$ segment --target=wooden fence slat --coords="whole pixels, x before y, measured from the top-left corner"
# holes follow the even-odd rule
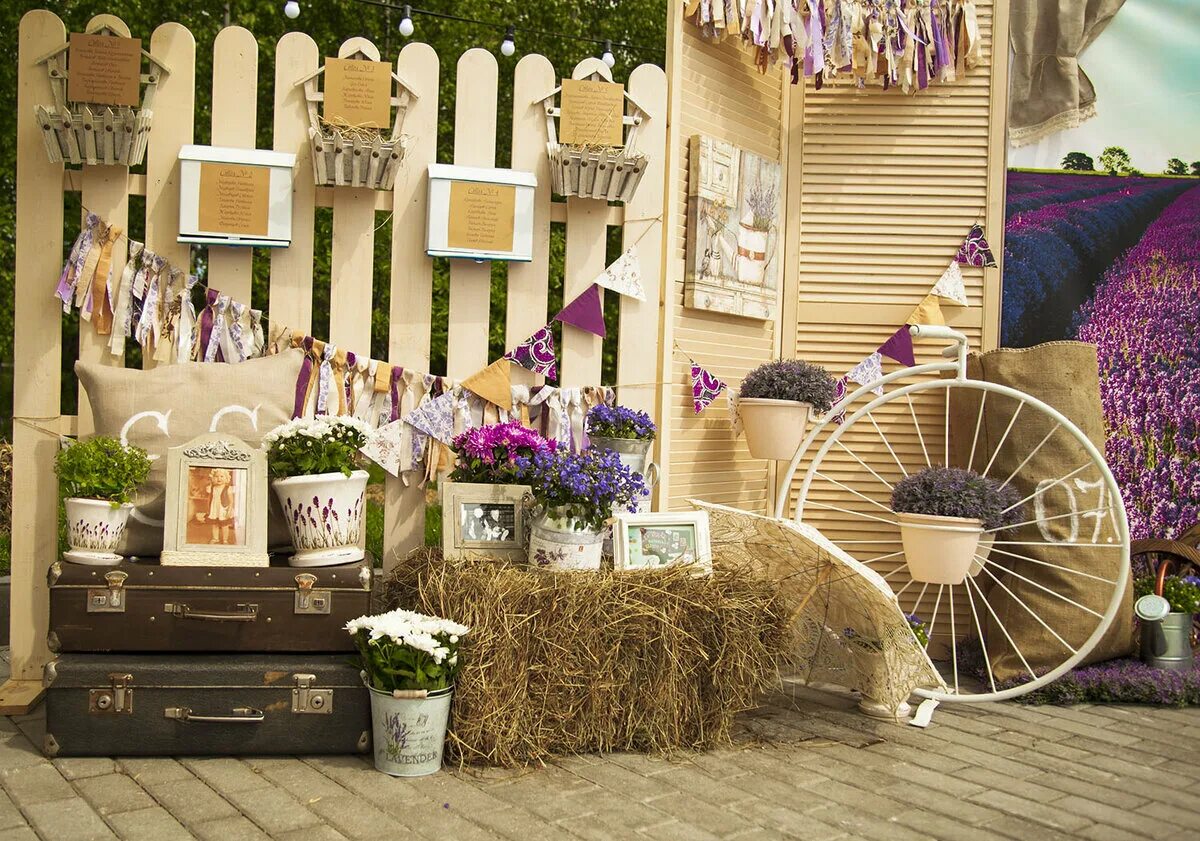
[[[319,49],[311,37],[302,32],[291,32],[284,35],[277,44],[275,59],[275,89],[273,115],[273,149],[297,155],[292,186],[292,240],[288,247],[270,249],[270,288],[268,311],[271,321],[277,325],[285,325],[302,334],[310,333],[312,313],[315,187],[312,175],[311,148],[308,138],[309,118],[303,86],[294,84],[317,69],[320,57]]]
[[[454,164],[484,167],[494,167],[497,111],[498,66],[495,57],[487,50],[476,48],[464,52],[457,64],[454,145]],[[490,320],[490,262],[476,263],[466,260],[452,259],[450,273],[447,375],[456,378],[465,378],[488,364],[488,336]]]
[[[606,266],[607,203],[603,200],[582,198],[571,196],[567,198],[567,218],[564,293],[564,304],[571,301],[587,289],[593,280]],[[561,384],[565,386],[580,386],[598,384],[601,378],[602,358],[602,338],[568,324],[562,324],[562,357]]]
[[[219,31],[214,43],[211,120],[211,145],[252,149],[256,147],[256,127],[258,68],[257,41],[249,30],[239,26],[229,26]],[[253,249],[243,246],[208,246],[208,285],[247,305],[251,302]]]

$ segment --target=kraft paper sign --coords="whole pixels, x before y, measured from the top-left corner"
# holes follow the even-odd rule
[[[559,126],[560,142],[567,144],[577,144],[607,146],[623,146],[624,85],[616,83],[582,80],[564,80],[561,89],[561,112]]]
[[[454,181],[450,184],[447,247],[492,252],[512,252],[514,245],[514,230],[516,186],[462,181]]]
[[[68,54],[68,86],[67,97],[69,101],[137,107],[140,103],[141,40],[137,38],[71,33]]]
[[[200,164],[198,224],[200,230],[212,233],[264,236],[268,233],[270,188],[270,168],[259,166],[206,162]]]
[[[366,126],[384,129],[390,125],[390,101],[392,89],[391,65],[386,62],[329,58],[325,62],[324,103],[323,117],[329,122],[344,123],[354,126]]]

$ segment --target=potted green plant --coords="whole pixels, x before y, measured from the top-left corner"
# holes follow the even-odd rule
[[[263,438],[272,485],[282,508],[296,552],[290,558],[291,566],[308,567],[343,564],[361,560],[365,554],[364,540],[365,494],[369,474],[363,467],[366,458],[359,452],[371,432],[365,423],[350,416],[324,416],[316,418],[298,418],[276,427]]]
[[[382,614],[350,620],[346,626],[361,657],[363,679],[370,693],[372,714],[375,765],[378,770],[393,776],[422,776],[435,773],[441,766],[454,682],[462,666],[458,651],[463,637],[470,633],[467,627],[448,620],[399,609]]]
[[[64,503],[69,549],[64,555],[65,560],[83,564],[109,566],[119,563],[122,557],[114,551],[122,540],[131,510],[133,494],[147,478],[152,467],[144,449],[124,445],[116,438],[95,436],[66,446],[56,454],[55,469]]]
[[[895,709],[874,697],[872,687],[877,687],[888,680],[887,676],[883,642],[874,636],[859,632],[852,628],[844,628],[841,638],[854,656],[861,679],[859,710],[868,716],[887,719],[904,718],[911,714],[911,706],[903,700]],[[905,614],[912,635],[906,642],[913,642],[926,649],[929,643],[928,631],[924,622],[916,614]]]
[[[739,387],[737,410],[744,430],[751,455],[756,458],[790,461],[802,443],[810,416],[814,413],[826,413],[832,406],[835,387],[833,379],[824,368],[799,360],[778,360],[761,365],[747,374]]]
[[[1191,639],[1195,614],[1200,612],[1200,576],[1165,575],[1168,568],[1164,563],[1158,576],[1140,576],[1135,582],[1136,611],[1140,620],[1140,655],[1143,662],[1154,668],[1191,672],[1194,662]]]
[[[899,521],[903,548],[910,575],[916,581],[939,584],[961,584],[965,579],[978,552],[985,529],[995,529],[1012,522],[1012,512],[1018,509],[1019,497],[1015,488],[967,469],[933,466],[908,476],[894,486],[892,496],[892,509]]]
[[[646,476],[648,456],[656,436],[656,425],[646,412],[623,407],[600,404],[590,409],[586,417],[586,428],[590,446],[611,450],[618,454],[622,462],[634,472]]]

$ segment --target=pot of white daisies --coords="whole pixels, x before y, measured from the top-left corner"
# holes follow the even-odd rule
[[[363,679],[370,693],[375,766],[379,771],[394,776],[425,776],[440,770],[455,678],[460,671],[459,644],[470,629],[449,620],[398,609],[387,613],[350,620],[346,626],[361,657]]]

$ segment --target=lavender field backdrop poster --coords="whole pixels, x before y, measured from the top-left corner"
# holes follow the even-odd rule
[[[1079,60],[1096,87],[1098,115],[1080,126],[1009,151],[1001,326],[1001,345],[1020,348],[1052,340],[1076,339],[1097,344],[1107,436],[1106,454],[1128,509],[1132,538],[1179,536],[1200,519],[1200,60],[1194,58],[1200,27],[1193,0],[1127,0],[1107,29]]]

